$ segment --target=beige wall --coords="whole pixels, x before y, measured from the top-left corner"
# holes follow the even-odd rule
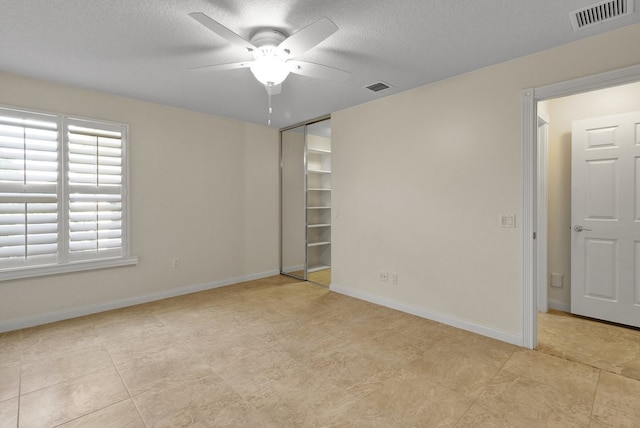
[[[56,315],[72,314],[114,302],[127,302],[135,298],[187,291],[195,287],[223,283],[277,272],[279,266],[278,207],[278,131],[269,128],[105,94],[0,73],[0,104],[18,106],[128,123],[130,128],[131,200],[132,255],[139,256],[139,264],[135,266],[20,280],[0,282],[0,328],[18,326]],[[172,269],[171,260],[178,256],[183,267]]]
[[[640,63],[640,52],[635,44],[640,37],[640,24],[553,49],[334,113],[332,117],[333,205],[333,289],[406,310],[516,343],[522,342],[522,242],[520,222],[522,201],[521,134],[521,90],[537,87]],[[500,213],[516,213],[518,227],[511,229],[497,227]],[[399,273],[397,286],[377,281],[380,270]]]
[[[548,274],[555,273],[563,275],[563,288],[548,287],[548,300],[552,308],[568,309],[570,304],[571,270],[571,137],[572,121],[640,110],[640,83],[627,85],[555,99],[543,102],[549,121],[548,182],[549,195],[548,200],[549,207],[548,224],[549,229],[548,256]]]

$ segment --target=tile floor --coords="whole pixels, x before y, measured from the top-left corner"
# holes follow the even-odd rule
[[[463,426],[511,427],[554,426],[571,427],[640,426],[640,381],[605,369],[514,346],[330,292],[325,288],[280,276],[0,335],[0,427],[362,427]]]
[[[576,316],[566,313],[552,310],[547,313],[538,313],[539,341],[538,350],[542,352],[585,364],[640,381],[640,329],[620,326],[615,324],[601,322],[583,317]]]

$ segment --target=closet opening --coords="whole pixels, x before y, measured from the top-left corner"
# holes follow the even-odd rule
[[[280,270],[281,274],[329,287],[331,282],[331,118],[326,117],[281,130],[280,147],[280,195],[281,221]]]

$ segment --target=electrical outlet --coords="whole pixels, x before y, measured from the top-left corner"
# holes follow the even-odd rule
[[[396,272],[390,274],[390,280],[391,284],[395,284],[394,285],[398,283],[398,277]]]
[[[384,271],[380,271],[382,272],[379,272],[379,281],[384,282],[388,282],[388,272]]]
[[[181,267],[180,260],[178,258],[174,258],[172,262],[172,268],[179,268]]]

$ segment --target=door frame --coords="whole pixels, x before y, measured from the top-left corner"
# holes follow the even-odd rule
[[[547,243],[548,232],[546,221],[540,221],[540,206],[546,206],[546,201],[541,201],[545,194],[542,186],[547,186],[547,156],[541,156],[538,162],[538,143],[537,139],[538,123],[537,103],[540,101],[632,83],[640,81],[640,64],[620,69],[540,87],[526,89],[521,93],[522,119],[522,137],[521,141],[522,155],[522,279],[522,346],[534,350],[537,346],[537,324],[538,298],[539,288],[546,285],[548,275],[546,263],[537,263],[538,259],[547,255],[547,250],[537,243]]]

